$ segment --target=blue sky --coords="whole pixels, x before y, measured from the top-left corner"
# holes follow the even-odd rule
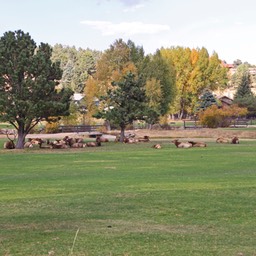
[[[137,45],[143,46],[146,53],[153,53],[161,47],[181,46],[188,47],[206,47],[210,54],[215,50],[221,59],[231,63],[237,59],[256,65],[256,0],[250,0],[144,0],[0,0],[1,13],[0,18],[0,35],[7,31],[22,30],[30,33],[31,37],[38,43],[43,42],[53,45],[59,43],[66,45],[105,51],[116,39],[123,38],[126,42],[129,38]]]

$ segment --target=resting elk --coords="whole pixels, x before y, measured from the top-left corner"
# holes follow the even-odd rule
[[[97,135],[96,137],[96,141],[98,138],[98,141],[103,142],[109,142],[109,139],[101,136],[102,135]]]
[[[15,145],[14,141],[16,138],[17,134],[13,133],[15,134],[11,134],[15,137],[12,139],[8,136],[11,135],[7,132],[9,131],[6,131],[6,135],[9,141],[6,141],[4,144],[4,149],[15,149]]]
[[[49,145],[51,149],[65,149],[69,147],[64,140],[56,140],[52,142],[51,143],[48,139],[47,142],[48,146]]]
[[[231,143],[232,144],[239,144],[239,138],[236,136],[232,138]]]
[[[222,137],[220,137],[216,139],[216,143],[229,143],[229,139]]]
[[[30,137],[27,142],[24,143],[24,148],[32,148],[33,146],[32,140]]]
[[[94,142],[87,142],[85,145],[88,147],[96,147],[101,146],[101,144],[100,137],[96,137],[96,141]]]
[[[177,148],[191,148],[192,146],[192,144],[188,142],[179,142],[178,140],[174,140],[170,142],[174,143]]]
[[[101,142],[88,142],[84,144],[86,145],[84,146],[91,147],[97,147],[101,146]]]
[[[192,144],[192,147],[205,147],[208,145],[206,143],[202,142],[200,142],[188,141],[188,143]]]
[[[149,136],[146,135],[142,138],[138,138],[138,142],[149,142]]]
[[[84,145],[83,139],[81,138],[70,138],[69,136],[65,136],[63,139],[63,140],[67,146],[71,147],[72,148],[82,148]]]
[[[123,143],[134,144],[132,143],[136,143],[139,141],[137,139],[133,138],[124,138]]]
[[[161,149],[161,145],[160,144],[156,144],[152,146],[152,148],[159,149]]]
[[[46,142],[40,138],[29,138],[27,142],[24,143],[24,148],[33,148],[34,145],[39,145],[39,148],[42,148],[42,144]]]

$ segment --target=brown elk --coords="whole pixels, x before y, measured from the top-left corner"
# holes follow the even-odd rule
[[[80,142],[76,142],[72,144],[71,147],[72,148],[83,148],[84,146],[84,144]]]
[[[39,148],[42,148],[42,144],[46,142],[42,139],[40,138],[32,138],[34,139],[30,139],[31,144],[34,145],[39,145]]]
[[[99,135],[98,137],[97,135],[96,140],[95,142],[89,142],[85,143],[85,146],[90,147],[96,147],[101,146],[101,143]]]
[[[170,142],[174,143],[177,148],[191,148],[192,146],[192,144],[188,142],[179,142],[178,140],[174,140]]]
[[[138,138],[138,142],[149,142],[149,136],[146,135],[142,138]]]
[[[222,137],[220,137],[216,139],[216,143],[229,143],[229,139]]]
[[[33,148],[33,145],[32,140],[30,137],[27,142],[24,143],[24,148]]]
[[[59,143],[51,142],[49,143],[50,147],[50,148],[55,149],[64,149],[69,148],[67,147],[69,146],[64,143]]]
[[[203,142],[200,142],[188,141],[188,143],[192,144],[192,147],[207,147],[207,144]]]
[[[50,141],[48,138],[47,143],[47,145],[52,149],[65,149],[69,147],[64,140],[57,140],[57,139],[53,141]]]
[[[231,143],[232,144],[239,144],[239,138],[236,136],[232,138]]]
[[[17,135],[16,133],[12,133],[12,134],[14,137],[12,140],[9,136],[10,134],[7,130],[6,133],[5,133],[9,141],[6,141],[4,144],[4,149],[15,149],[15,145],[14,140],[15,140]]]
[[[101,146],[101,142],[88,142],[84,144],[86,145],[84,146],[91,147],[96,147]]]
[[[123,143],[134,143],[138,141],[135,139],[135,137],[136,135],[133,133],[129,133],[128,135],[127,133],[123,139]],[[116,142],[121,142],[121,137],[119,133],[118,135],[116,135],[115,143]]]
[[[98,135],[97,134],[96,139],[99,138],[97,139],[101,142],[109,142],[109,139],[101,136],[102,135]]]
[[[161,149],[161,145],[160,144],[156,144],[152,146],[152,148],[159,149]]]

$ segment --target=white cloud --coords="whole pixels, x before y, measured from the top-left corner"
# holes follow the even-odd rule
[[[134,12],[138,10],[139,9],[143,8],[145,5],[141,4],[136,4],[138,5],[135,5],[131,7],[127,8],[122,11],[126,12]]]
[[[154,34],[170,30],[170,28],[168,25],[154,24],[138,22],[128,22],[114,23],[106,21],[93,21],[88,20],[84,21],[81,21],[81,23],[89,26],[93,28],[93,29],[100,30],[103,36],[122,34],[122,35],[129,36],[139,34]]]

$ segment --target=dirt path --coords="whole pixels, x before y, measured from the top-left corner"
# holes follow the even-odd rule
[[[147,135],[151,138],[213,138],[215,139],[222,136],[222,137],[226,137],[230,138],[236,136],[240,138],[256,139],[256,130],[254,131],[247,129],[249,130],[238,130],[240,129],[235,130],[215,129],[203,128],[201,129],[191,129],[183,130],[185,129],[169,130],[143,130],[145,129],[126,131],[128,132],[135,133],[137,137],[138,136],[142,136]]]

